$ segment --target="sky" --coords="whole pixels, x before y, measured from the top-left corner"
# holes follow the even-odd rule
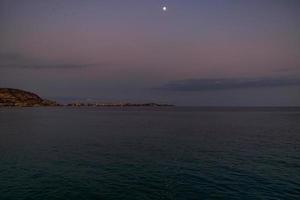
[[[109,102],[154,102],[190,106],[300,106],[300,0],[125,0],[25,0],[0,0],[0,87],[18,88],[35,92],[43,97],[61,101],[75,99]],[[167,10],[162,10],[165,5]]]

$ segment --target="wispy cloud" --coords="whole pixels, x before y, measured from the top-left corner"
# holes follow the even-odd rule
[[[0,67],[3,68],[14,68],[31,69],[67,69],[82,68],[94,66],[97,64],[27,64],[21,65],[23,64],[19,64],[1,65],[0,63]]]
[[[6,63],[11,63],[26,62],[30,62],[28,61],[32,60],[27,57],[18,53],[8,52],[0,52],[0,62],[1,64]]]
[[[170,91],[196,91],[217,90],[235,89],[248,88],[271,87],[289,86],[294,85],[300,85],[300,78],[259,78],[247,79],[241,78],[243,79],[194,79],[182,80],[172,81],[155,89]]]
[[[295,66],[297,67],[293,67],[285,68],[287,67],[283,68],[280,68],[275,70],[275,72],[299,72],[300,70],[300,66]]]
[[[65,69],[84,68],[94,66],[100,64],[93,64],[89,63],[85,64],[63,63],[56,63],[47,61],[43,61],[26,56],[21,54],[15,53],[0,53],[0,68],[10,68],[31,69]]]

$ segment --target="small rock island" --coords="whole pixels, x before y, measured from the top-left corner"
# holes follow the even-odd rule
[[[0,88],[0,107],[42,107],[57,106],[78,107],[149,107],[174,106],[172,105],[167,104],[147,103],[143,103],[139,104],[135,103],[83,103],[79,102],[66,104],[67,105],[60,104],[54,101],[48,100],[42,98],[36,94],[22,90],[18,89],[6,88]]]

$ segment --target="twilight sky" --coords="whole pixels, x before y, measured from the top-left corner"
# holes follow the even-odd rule
[[[300,106],[300,0],[122,0],[0,0],[0,87],[18,88],[36,92],[44,97],[60,100],[67,98],[82,99],[92,99],[108,102],[130,101],[135,102],[151,101],[184,105],[215,106]],[[164,12],[162,6],[167,6],[168,10]]]

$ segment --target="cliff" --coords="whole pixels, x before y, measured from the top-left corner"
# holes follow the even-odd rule
[[[24,107],[43,106],[58,106],[58,104],[56,102],[43,99],[37,95],[33,93],[17,89],[4,88],[0,88],[0,106],[11,106]]]

